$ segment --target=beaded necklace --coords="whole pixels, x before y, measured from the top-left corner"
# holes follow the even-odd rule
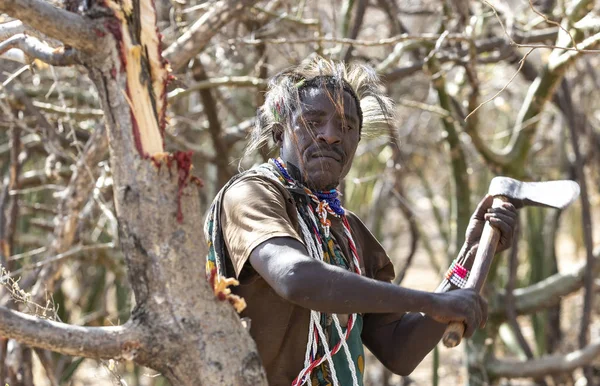
[[[271,161],[277,168],[287,183],[293,187],[302,189],[315,205],[313,209],[309,203],[306,209],[312,223],[310,228],[301,215],[298,216],[299,222],[308,251],[312,258],[323,261],[324,257],[321,241],[323,237],[329,238],[331,222],[327,217],[331,215],[342,220],[345,236],[347,237],[352,256],[352,264],[354,272],[360,275],[361,273],[358,254],[344,209],[341,204],[338,191],[334,189],[324,192],[315,192],[309,189],[291,177],[285,166],[284,162],[280,159],[272,159]],[[334,385],[339,385],[331,357],[344,348],[354,386],[359,384],[356,374],[355,367],[346,342],[355,324],[357,314],[351,314],[348,320],[346,331],[343,332],[337,315],[332,314],[332,322],[338,334],[342,338],[329,350],[326,336],[321,325],[322,316],[320,312],[311,310],[307,348],[305,358],[305,366],[293,382],[291,386],[299,386],[310,380],[311,372],[326,361],[328,362],[330,374]],[[321,236],[313,211],[319,220],[323,234]],[[321,347],[323,354],[320,358],[316,355]]]

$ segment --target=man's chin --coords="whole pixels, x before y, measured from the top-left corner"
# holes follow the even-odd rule
[[[307,182],[308,183],[308,187],[314,190],[321,191],[335,189],[339,184],[339,178],[337,179],[330,176],[314,176],[313,178],[309,178]]]

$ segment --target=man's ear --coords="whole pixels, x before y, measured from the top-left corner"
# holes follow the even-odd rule
[[[283,125],[279,124],[274,124],[272,130],[272,136],[273,140],[277,146],[277,147],[281,147],[281,146],[283,142],[284,133],[284,129]]]

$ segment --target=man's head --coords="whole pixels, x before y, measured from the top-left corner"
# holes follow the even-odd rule
[[[259,110],[257,122],[253,135],[251,150],[255,149],[271,137],[280,151],[281,158],[298,169],[304,181],[309,187],[319,190],[335,188],[350,169],[362,132],[390,126],[389,119],[392,115],[392,102],[381,93],[381,85],[373,70],[365,66],[346,67],[342,64],[316,58],[279,74],[272,79],[263,105]]]

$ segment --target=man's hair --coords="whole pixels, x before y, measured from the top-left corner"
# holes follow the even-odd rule
[[[296,66],[283,71],[273,77],[269,83],[269,89],[266,93],[264,103],[258,110],[255,126],[251,134],[251,140],[246,150],[248,156],[270,140],[275,129],[285,130],[291,122],[294,113],[300,105],[302,90],[317,87],[323,87],[335,93],[339,90],[343,90],[349,93],[357,103],[357,110],[361,133],[376,133],[387,129],[393,125],[394,108],[392,100],[385,95],[382,85],[374,69],[365,65],[346,65],[341,62],[336,62],[316,56]]]

